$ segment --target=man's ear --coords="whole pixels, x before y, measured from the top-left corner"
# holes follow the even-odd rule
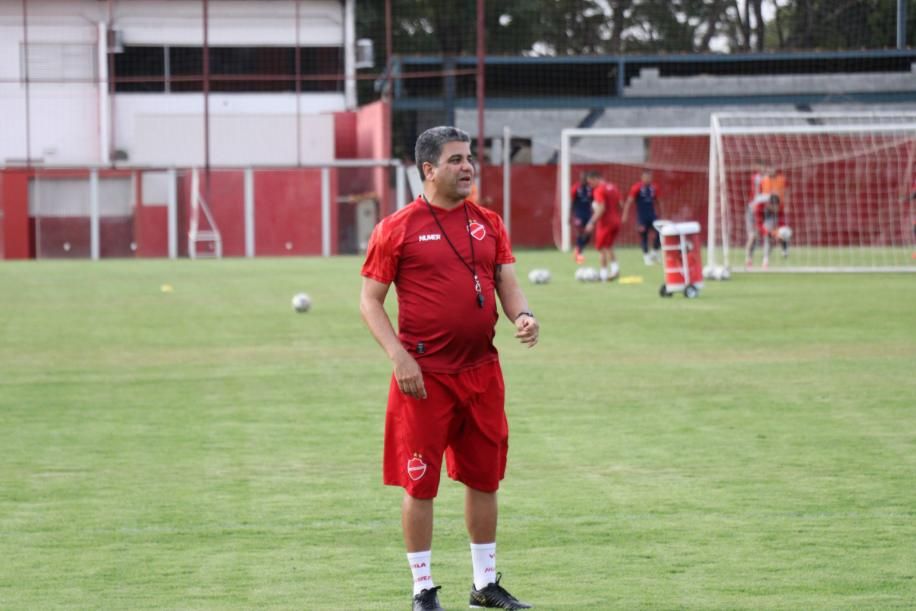
[[[423,179],[426,180],[432,176],[435,169],[435,167],[432,163],[428,162],[423,162],[422,166],[423,170]]]

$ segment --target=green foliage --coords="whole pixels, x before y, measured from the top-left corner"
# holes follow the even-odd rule
[[[732,51],[792,49],[869,49],[894,47],[896,39],[896,2],[888,0],[793,0],[776,2],[769,0],[508,0],[486,3],[487,51],[492,54],[531,54],[574,55],[582,54],[708,52],[725,48]],[[432,0],[392,0],[394,52],[405,54],[473,54],[476,50],[476,1],[437,2]],[[359,0],[357,13],[360,36],[373,37],[384,65],[384,3],[372,0]],[[907,41],[916,39],[916,0],[908,0]],[[765,7],[775,10],[775,17],[765,21]]]
[[[530,350],[518,345],[504,319],[496,332],[506,378],[512,435],[508,475],[501,490],[500,569],[512,591],[542,609],[906,609],[916,600],[916,415],[912,401],[916,393],[916,286],[911,275],[738,275],[731,282],[709,285],[697,300],[657,297],[660,269],[644,267],[636,251],[622,250],[622,273],[644,277],[644,284],[577,284],[568,255],[551,251],[518,252],[520,277],[536,266],[553,270],[551,284],[524,287],[543,327],[541,344]],[[0,272],[0,607],[11,609],[398,609],[408,605],[410,580],[399,531],[400,491],[379,483],[383,418],[390,366],[358,317],[359,258],[273,260],[49,262],[3,263]],[[464,606],[470,573],[460,486],[445,480],[437,502],[433,570],[447,608]],[[313,311],[295,315],[288,300],[303,289],[313,297]]]

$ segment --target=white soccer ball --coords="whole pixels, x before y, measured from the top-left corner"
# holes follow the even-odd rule
[[[536,284],[545,284],[549,282],[551,278],[550,270],[539,268],[537,269],[532,269],[528,274],[528,278],[531,283]]]
[[[298,293],[293,296],[291,303],[294,311],[301,313],[307,312],[310,310],[312,303],[308,294],[304,293]]]
[[[715,279],[716,266],[710,265],[705,265],[702,272],[704,278],[711,279]]]
[[[576,270],[575,275],[576,280],[583,282],[594,282],[598,280],[599,276],[598,272],[595,268],[591,267],[581,267]]]
[[[717,275],[716,279],[724,281],[729,280],[731,276],[730,273],[730,269],[726,266],[719,266],[717,270]]]
[[[781,241],[788,241],[792,238],[793,233],[791,228],[787,226],[780,226],[777,230],[777,235]]]

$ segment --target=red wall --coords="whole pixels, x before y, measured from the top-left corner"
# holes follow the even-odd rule
[[[792,208],[790,225],[814,244],[844,245],[861,241],[868,243],[899,242],[899,236],[887,233],[890,227],[909,232],[910,218],[886,218],[882,229],[874,219],[889,214],[881,201],[896,201],[911,179],[905,161],[911,158],[907,150],[891,148],[879,172],[861,172],[861,164],[839,161],[786,171]],[[321,171],[316,169],[259,170],[254,173],[256,208],[255,226],[257,255],[316,255],[321,253]],[[699,220],[705,231],[708,196],[708,142],[705,138],[653,139],[647,164],[657,168],[653,175],[661,193],[661,215],[674,220]],[[550,247],[559,243],[560,226],[559,189],[572,185],[557,185],[557,165],[512,165],[512,199],[511,236],[516,247]],[[105,219],[101,227],[103,256],[167,256],[167,210],[163,202],[142,202],[142,173],[137,171],[136,209],[133,219]],[[0,170],[0,254],[5,259],[33,257],[35,246],[28,213],[28,186],[34,170]],[[368,106],[355,113],[339,113],[335,118],[335,145],[342,154],[364,158],[387,158],[390,154],[388,143],[389,108],[381,103]],[[225,256],[245,255],[244,219],[244,174],[242,170],[212,171],[209,202],[222,236]],[[380,215],[394,212],[391,171],[382,169],[342,169],[331,172],[331,253],[339,252],[339,198],[372,192],[381,200]],[[44,256],[89,256],[87,218],[41,218],[43,244],[71,241],[70,252],[42,252]],[[639,180],[641,166],[614,164],[573,166],[573,178],[588,169],[599,169],[606,179],[617,184],[624,198],[631,184]],[[483,205],[502,214],[502,166],[482,167]],[[179,253],[187,254],[190,171],[179,172]],[[750,181],[748,172],[731,172],[728,184],[737,215]],[[826,228],[814,213],[828,206],[834,219],[842,217],[849,226]],[[639,242],[632,219],[622,230],[619,243],[632,246]],[[87,171],[44,171],[42,178],[87,176]],[[743,240],[743,223],[733,223],[733,243]],[[124,248],[132,240],[137,244],[136,254]],[[103,175],[125,175],[125,171],[105,171]]]
[[[391,158],[390,113],[390,104],[380,101],[362,107],[358,112],[358,119],[356,128],[357,154],[358,158],[383,159]],[[397,207],[394,201],[389,179],[392,170],[385,168],[374,168],[370,170],[371,191],[378,194],[380,215],[384,216],[394,211]]]
[[[135,174],[135,183],[136,187],[135,198],[136,204],[133,231],[137,249],[135,254],[139,257],[168,257],[168,210],[166,206],[167,202],[144,201],[142,188],[143,172],[138,170]]]
[[[254,185],[254,195],[256,203],[255,234],[256,254],[273,256],[284,255],[321,255],[321,171],[317,169],[297,169],[272,171],[266,170],[255,172]],[[331,183],[332,203],[331,252],[336,254],[336,208],[333,204],[333,194],[336,193],[334,172],[332,170]]]
[[[0,172],[0,205],[3,215],[2,228],[3,234],[3,249],[0,253],[5,259],[26,259],[32,255],[31,235],[28,212],[28,183],[30,172],[23,170],[6,170]]]

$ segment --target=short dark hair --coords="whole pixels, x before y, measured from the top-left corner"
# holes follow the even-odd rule
[[[471,143],[469,134],[458,128],[451,126],[437,126],[426,130],[418,137],[415,147],[415,160],[421,179],[425,180],[422,164],[427,163],[437,166],[444,144],[454,141]]]
[[[584,176],[586,180],[590,179],[591,178],[598,179],[602,178],[602,176],[600,172],[596,170],[589,170],[585,172]]]

